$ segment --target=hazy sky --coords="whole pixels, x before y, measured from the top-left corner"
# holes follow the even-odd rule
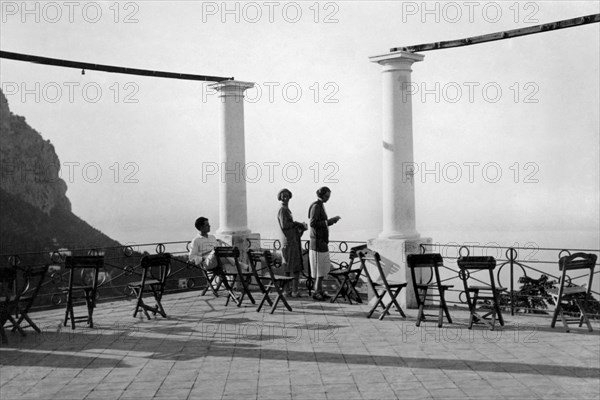
[[[600,12],[599,1],[505,2],[401,2],[397,1],[277,2],[41,2],[2,1],[1,50],[94,63],[166,71],[224,76],[257,83],[245,105],[246,153],[249,228],[271,238],[277,227],[277,191],[286,186],[294,193],[290,206],[296,219],[303,221],[316,189],[324,184],[334,190],[327,211],[343,218],[331,233],[334,239],[354,238],[359,230],[365,240],[381,230],[381,68],[367,57],[386,53],[393,47],[454,39],[535,25]],[[426,52],[424,62],[413,64],[413,126],[415,138],[417,229],[423,236],[439,231],[460,232],[463,237],[480,230],[496,232],[501,236],[541,230],[563,231],[567,246],[579,245],[567,231],[585,232],[598,247],[599,213],[599,52],[600,24],[590,25],[473,46]],[[28,123],[55,145],[75,214],[122,243],[188,240],[194,235],[193,220],[202,214],[213,220],[213,230],[218,229],[218,174],[207,175],[218,163],[218,98],[204,83],[111,74],[0,60],[1,82],[13,113],[26,116]]]

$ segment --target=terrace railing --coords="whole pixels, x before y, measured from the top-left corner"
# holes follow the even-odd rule
[[[14,253],[0,254],[0,267],[13,267],[24,271],[29,266],[49,264],[49,271],[40,291],[34,309],[41,309],[62,306],[66,299],[58,287],[65,286],[68,278],[64,263],[66,255],[105,255],[105,268],[100,275],[99,302],[123,299],[133,299],[133,294],[127,286],[129,282],[138,280],[141,273],[140,262],[142,255],[168,252],[173,255],[172,270],[165,293],[203,289],[207,283],[201,270],[188,262],[189,241],[173,241],[94,248],[57,249],[40,252]],[[553,300],[546,290],[558,284],[558,261],[560,257],[577,252],[600,254],[600,249],[575,249],[541,248],[531,245],[516,247],[446,244],[421,244],[420,251],[438,253],[444,257],[444,267],[441,271],[443,282],[454,286],[446,295],[446,302],[465,308],[466,302],[458,272],[456,261],[460,256],[475,255],[493,256],[497,261],[496,274],[497,284],[508,289],[501,301],[503,308],[510,309],[512,316],[516,312],[544,312],[553,307]],[[333,268],[347,265],[351,248],[366,243],[359,241],[331,241],[329,247]],[[281,242],[277,239],[248,240],[248,247],[273,250],[276,255],[281,249]],[[308,240],[303,240],[301,245],[304,257],[303,279],[307,289],[312,289],[313,281],[308,264]],[[595,298],[600,297],[600,268],[596,268],[592,293]],[[584,284],[582,276],[570,276],[571,284]],[[596,300],[597,307],[593,313],[596,319],[600,317],[600,304]],[[488,283],[482,278],[481,283]]]
[[[67,298],[59,288],[65,286],[68,281],[68,274],[64,264],[66,256],[75,255],[103,255],[105,259],[105,267],[99,276],[98,302],[126,299],[133,300],[135,294],[127,287],[130,281],[139,281],[142,273],[140,262],[142,256],[148,254],[171,253],[173,257],[170,276],[164,294],[203,289],[207,283],[203,273],[194,265],[188,262],[190,241],[172,241],[105,247],[95,247],[65,248],[43,251],[0,254],[0,267],[12,267],[24,272],[29,266],[49,265],[49,270],[34,305],[33,310],[62,307]],[[340,241],[330,243],[332,264],[339,266],[348,261],[350,248],[363,243]],[[248,245],[254,248],[259,247],[276,251],[281,249],[281,243],[276,239],[263,239],[259,242],[249,240]],[[307,289],[311,289],[313,283],[307,259],[303,270]],[[308,241],[304,241],[302,245],[308,254]]]
[[[594,249],[574,249],[542,248],[532,245],[520,247],[487,246],[475,245],[445,244],[420,244],[421,253],[440,253],[444,259],[444,269],[441,277],[445,284],[454,284],[454,289],[449,291],[446,298],[447,302],[465,306],[466,300],[458,273],[456,261],[460,256],[493,256],[496,260],[496,285],[504,287],[508,289],[501,299],[502,308],[509,308],[512,316],[517,311],[533,313],[543,312],[554,307],[552,296],[548,294],[547,290],[558,285],[559,278],[558,261],[560,257],[578,252],[600,254],[600,250]],[[592,297],[600,296],[600,285],[599,268],[596,268],[592,290]],[[585,279],[588,275],[570,276],[571,284],[582,285],[586,283]],[[600,303],[595,299],[596,307],[594,313],[595,318],[600,317]],[[481,279],[480,283],[488,284],[485,279]]]
[[[170,277],[165,293],[194,289],[205,284],[205,279],[201,271],[195,266],[187,262],[189,241],[184,241],[152,243],[106,247],[62,249],[39,252],[0,254],[0,267],[12,267],[25,272],[29,266],[49,265],[48,273],[41,287],[33,309],[43,309],[62,305],[66,300],[65,296],[59,288],[65,286],[68,281],[68,274],[64,264],[66,256],[95,255],[103,255],[105,259],[104,269],[100,272],[99,277],[98,302],[122,299],[133,299],[134,293],[127,286],[130,281],[140,280],[142,270],[140,264],[141,257],[146,254],[171,253],[173,257]]]
[[[329,241],[329,250],[332,268],[347,267],[350,256],[350,248],[366,244],[366,242],[360,241]],[[302,240],[301,242],[303,265],[303,271],[302,275],[307,289],[312,290],[314,280],[311,274],[311,270],[308,263],[309,240]],[[282,245],[281,241],[278,239],[261,239],[260,240],[256,239],[248,239],[248,243],[249,247],[270,250],[275,253],[277,260],[277,254],[281,251]]]

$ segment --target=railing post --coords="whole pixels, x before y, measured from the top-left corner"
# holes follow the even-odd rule
[[[514,316],[514,263],[516,256],[516,251],[512,246],[509,250],[510,258],[509,256],[510,268],[510,300],[511,316]]]

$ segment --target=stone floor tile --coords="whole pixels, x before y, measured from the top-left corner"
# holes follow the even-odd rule
[[[468,331],[465,324],[467,312],[452,309],[456,323],[446,329],[437,329],[434,322],[417,329],[411,310],[407,310],[409,319],[387,318],[382,321],[364,318],[367,305],[323,304],[294,299],[294,313],[256,313],[253,307],[224,307],[223,300],[188,292],[164,297],[170,319],[132,320],[129,311],[123,310],[123,302],[101,303],[97,315],[97,329],[93,332],[79,328],[66,336],[55,329],[63,310],[36,311],[36,321],[51,328],[52,335],[30,335],[0,349],[0,399],[37,398],[43,391],[45,398],[122,399],[148,398],[159,399],[307,399],[326,400],[336,398],[352,399],[483,398],[518,399],[597,399],[600,388],[600,352],[597,335],[584,332],[576,335],[546,329],[548,316],[514,315],[503,329],[494,332],[478,327]],[[263,335],[248,334],[258,327]],[[332,335],[337,341],[325,342]],[[121,324],[116,334],[115,324]]]

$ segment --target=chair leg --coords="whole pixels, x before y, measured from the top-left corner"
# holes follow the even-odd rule
[[[20,316],[16,322],[16,326],[20,326],[23,320],[27,321],[27,322],[31,328],[32,327],[37,333],[41,333],[41,331],[39,327],[34,323],[28,315],[28,314],[24,312],[20,312]],[[13,328],[14,332],[15,328]]]
[[[331,299],[330,302],[333,303],[337,300],[338,297],[343,296],[344,298],[348,298],[347,297],[344,292],[343,294],[345,279],[343,282],[339,277],[335,276],[334,277],[339,285],[338,289],[335,294]]]
[[[271,307],[273,304],[273,303],[269,295],[271,289],[270,285],[268,288],[267,286],[263,297],[256,311],[259,312],[262,308],[265,302],[266,301]]]
[[[494,309],[495,309],[498,320],[499,321],[501,326],[504,326],[504,321],[501,310],[500,311],[499,300],[499,293],[496,292],[498,291],[493,291],[494,304],[493,305]]]
[[[133,318],[136,318],[138,311],[139,313],[140,305],[140,295],[138,289],[131,287],[131,289],[133,292],[136,298],[136,306],[133,314]]]
[[[561,305],[562,304],[558,301],[556,301],[556,305],[554,310],[552,319],[551,324],[551,328],[555,328],[555,325],[560,311]]]
[[[266,300],[268,302],[270,306],[272,306],[272,302],[269,297],[269,293],[270,289],[267,289],[256,311],[259,313]]]
[[[243,292],[239,299],[238,297],[233,290],[233,288],[237,279],[237,275],[234,275],[232,282],[228,282],[227,276],[224,274],[221,278],[221,282],[225,287],[228,293],[228,295],[225,306],[228,306],[229,302],[232,298],[238,307],[241,306],[241,302],[243,299]]]
[[[88,290],[85,291],[85,296],[88,313],[88,321],[87,321],[91,329],[92,327],[93,329],[93,315],[94,303],[95,299],[93,298],[93,294]]]
[[[278,292],[282,302],[288,311],[292,311],[292,309],[287,300],[284,294],[284,290],[286,285],[287,287],[287,283],[286,283],[283,288],[280,284],[278,285],[277,286]]]
[[[473,297],[472,299],[468,293],[467,294],[467,300],[469,308],[470,313],[469,324],[468,329],[472,329],[472,327],[475,321],[476,315],[476,308],[478,293],[478,291],[474,291]]]
[[[22,335],[20,336],[26,336],[26,334],[22,328],[16,323],[17,321],[10,315],[9,314],[8,319],[16,330]]]
[[[382,297],[384,296],[385,292],[381,296],[375,289],[375,296],[377,299],[377,300],[374,304],[370,310],[367,315],[367,318],[370,318],[380,303],[381,303],[383,308],[385,309],[385,306],[383,306],[382,301]]]
[[[202,291],[200,296],[204,296],[208,290],[209,289],[210,289],[215,297],[218,297],[218,290],[221,284],[220,280],[216,288],[215,288],[213,284],[216,278],[217,280],[217,275],[213,274],[211,277],[206,270],[202,269],[201,270],[206,280],[206,286]]]
[[[586,307],[586,302],[584,299],[583,303],[580,299],[575,299],[577,305],[579,309],[581,314],[580,318],[579,327],[581,327],[583,322],[585,322],[588,328],[588,332],[593,332],[591,324],[587,316],[586,310],[585,305]]]
[[[449,323],[452,323],[452,320],[450,316],[449,310],[446,303],[445,298],[445,290],[443,289],[441,290],[440,291],[440,304],[444,311],[447,319]]]
[[[397,310],[403,318],[406,318],[406,316],[402,309],[397,301],[397,297],[398,295],[401,291],[403,287],[398,287],[394,293],[388,293],[391,298],[386,308],[382,314],[379,319],[381,320],[385,314],[389,313],[389,311],[392,305],[394,305]]]
[[[156,306],[153,311],[154,311],[154,315],[159,314],[164,318],[168,318],[161,302],[162,298],[161,290],[160,287],[156,288],[154,286],[156,285],[151,285],[151,287],[156,302]]]
[[[273,305],[271,309],[270,314],[273,314],[281,298],[281,296],[282,295],[278,294]]]
[[[247,294],[248,298],[254,306],[256,303],[256,302],[252,295],[250,290],[249,287],[251,279],[251,275],[250,277],[249,275],[247,279],[243,279],[243,277],[240,278],[241,282],[242,280],[242,285],[244,293]]]
[[[568,332],[570,331],[567,320],[562,309],[561,308],[560,314],[563,324],[564,327],[566,332]]]
[[[418,314],[417,319],[416,326],[419,327],[421,322],[425,320],[424,309],[427,293],[427,288],[422,288],[424,289],[417,289],[416,295],[416,299],[418,304]],[[423,298],[421,300],[421,295],[420,291],[422,291]]]
[[[356,284],[357,286],[359,279],[360,281],[360,274],[357,272],[353,272],[354,276],[353,277],[349,277],[349,284],[350,290],[355,297],[355,299],[358,303],[362,303],[362,300],[357,290],[356,289]]]
[[[348,291],[349,298],[351,296],[349,295],[354,295],[356,303],[362,303],[362,298],[361,300],[360,296],[355,287],[355,283],[354,283],[351,281],[349,281],[348,286],[349,290]]]
[[[4,322],[2,321],[0,321],[0,343],[8,344],[8,340],[6,335],[4,327],[3,328]]]
[[[67,326],[67,322],[70,318],[71,324],[71,328],[75,330],[75,323],[74,310],[72,297],[70,293],[68,293],[67,296],[67,301],[64,321],[63,326]]]
[[[147,307],[143,300],[143,295],[144,291],[142,287],[138,287],[140,288],[134,288],[134,292],[135,290],[137,294],[137,299],[136,308],[134,312],[134,318],[136,317],[137,313],[141,310],[149,321],[151,318],[147,310]]]
[[[69,299],[67,299],[67,302],[66,307],[64,320],[63,325],[64,326],[66,327],[67,326],[67,322],[69,318]]]

